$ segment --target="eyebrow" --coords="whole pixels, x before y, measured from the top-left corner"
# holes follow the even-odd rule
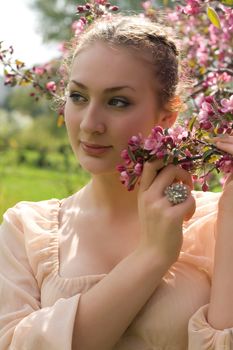
[[[124,89],[128,88],[134,91],[136,90],[133,87],[129,86],[117,86],[115,87],[106,88],[104,91],[105,93],[110,92],[118,91]],[[80,82],[73,80],[70,81],[79,87],[85,90],[89,90],[88,89],[85,85]]]

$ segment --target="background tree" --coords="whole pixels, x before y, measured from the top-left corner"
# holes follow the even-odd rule
[[[44,41],[47,42],[54,41],[59,42],[69,40],[72,34],[71,28],[72,24],[77,18],[75,12],[77,5],[81,5],[86,3],[88,1],[82,0],[35,0],[31,6],[38,14],[38,30],[42,35]],[[125,11],[129,10],[138,12],[143,10],[142,6],[142,2],[138,0],[111,0],[111,4],[119,6],[121,10]],[[167,0],[158,0],[153,2],[161,7],[164,5],[168,6],[172,2]],[[43,23],[43,26],[40,24]]]

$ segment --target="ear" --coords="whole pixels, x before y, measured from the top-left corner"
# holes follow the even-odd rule
[[[174,124],[176,120],[178,115],[178,111],[166,111],[166,110],[162,112],[161,113],[159,117],[158,124],[164,128],[170,128]]]
[[[183,106],[181,98],[177,95],[176,95],[171,99],[170,99],[161,111],[159,117],[159,124],[164,128],[168,128],[172,127],[176,120],[180,111],[182,110],[182,106]]]

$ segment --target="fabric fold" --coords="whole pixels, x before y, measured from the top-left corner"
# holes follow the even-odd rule
[[[198,310],[191,318],[189,322],[188,328],[189,338],[189,343],[188,350],[210,350],[208,349],[215,350],[233,350],[233,328],[228,328],[223,330],[219,330],[215,329],[209,324],[207,320],[207,316],[209,304],[207,304],[198,309]]]
[[[49,226],[46,219],[41,219],[41,213],[35,210],[35,206],[24,203],[20,203],[7,211],[4,216],[4,220],[0,228],[0,342],[0,350],[17,350],[21,349],[26,350],[72,350],[72,338],[76,312],[81,294],[78,293],[68,298],[60,298],[50,307],[41,308],[41,297],[40,284],[42,276],[38,279],[38,267],[46,255],[49,261],[51,255],[45,251],[40,250],[42,240],[49,244],[49,233],[57,224],[57,215],[55,221],[54,210],[50,212],[48,207],[48,215],[51,215],[51,221]],[[46,225],[47,238],[42,235],[40,229]],[[27,225],[33,221],[33,229],[30,233]],[[35,250],[41,260],[33,260]],[[31,247],[36,241],[36,246],[32,251]],[[54,201],[47,204],[54,206]]]

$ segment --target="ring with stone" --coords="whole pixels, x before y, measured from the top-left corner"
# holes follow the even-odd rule
[[[189,194],[188,187],[182,183],[174,183],[170,185],[165,189],[164,193],[166,196],[169,202],[175,205],[179,204],[183,202],[187,199]]]

